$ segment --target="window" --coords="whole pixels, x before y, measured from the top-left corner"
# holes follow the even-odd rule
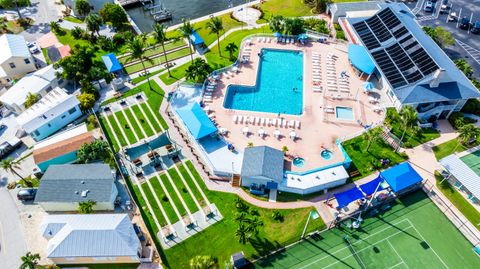
[[[67,116],[65,115],[63,115],[62,114],[61,119],[63,119]]]
[[[49,123],[46,125],[49,127],[51,127],[51,124]]]
[[[72,114],[76,112],[76,110],[77,112],[76,107],[73,108],[68,111],[69,114]]]
[[[9,63],[9,64],[12,69],[16,68],[15,64],[12,62],[13,63]]]
[[[30,64],[30,60],[27,58],[24,59],[25,64]]]
[[[36,136],[39,136],[40,134],[38,130],[36,130],[32,133]]]

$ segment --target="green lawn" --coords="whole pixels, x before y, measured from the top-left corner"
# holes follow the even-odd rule
[[[185,75],[186,69],[190,66],[191,62],[188,62],[184,64],[176,67],[176,68],[170,70],[171,74],[171,78],[168,73],[168,72],[165,73],[159,76],[159,77],[166,85],[170,85],[181,79],[186,76]]]
[[[150,122],[153,126],[156,132],[161,132],[162,129],[158,123],[155,119],[155,117],[148,108],[146,103],[141,103],[140,105],[143,110],[147,116]],[[163,121],[164,123],[163,118],[161,120]]]
[[[186,210],[182,204],[179,197],[178,196],[174,190],[173,186],[170,182],[170,181],[165,174],[161,174],[160,177],[165,187],[167,192],[168,192],[173,203],[179,212],[181,216],[183,216],[187,215],[187,211]]]
[[[25,27],[19,24],[15,21],[9,20],[6,25],[7,25],[7,30],[6,28],[7,33],[12,34],[17,34],[22,32],[26,30],[29,26]]]
[[[435,177],[437,181],[437,186],[440,190],[455,206],[480,232],[480,212],[467,201],[462,194],[446,180],[444,180],[441,185],[440,183],[444,178],[437,172],[435,172]]]
[[[208,46],[216,40],[217,40],[217,38],[216,34],[211,34],[209,28],[208,30],[207,23],[211,20],[209,19],[194,23],[193,26],[196,30],[197,32],[204,41],[205,45]],[[229,13],[219,16],[219,17],[222,21],[223,26],[224,30],[220,33],[220,37],[222,35],[229,30],[233,28],[239,27],[245,24],[234,19],[230,16],[230,13]]]
[[[84,21],[76,17],[70,16],[67,16],[63,17],[64,20],[79,24],[83,23]]]
[[[155,191],[155,192],[160,200],[161,204],[164,209],[167,216],[172,224],[178,221],[179,221],[179,219],[173,208],[172,203],[168,198],[165,193],[159,181],[158,177],[157,177],[150,179],[150,181]],[[171,192],[170,195],[172,195]]]
[[[382,140],[373,143],[367,151],[368,140],[364,139],[364,135],[363,135],[341,143],[352,160],[354,165],[360,173],[359,176],[354,178],[354,180],[368,175],[374,172],[378,169],[382,169],[387,167],[381,165],[380,159],[390,159],[390,166],[404,161],[408,158],[406,154],[402,154],[394,151],[392,147]]]
[[[467,150],[467,149],[464,145],[460,143],[458,139],[454,139],[450,140],[439,145],[433,147],[432,149],[434,153],[437,160],[439,160],[449,155]]]
[[[206,201],[205,201],[200,193],[200,192],[192,180],[186,169],[183,164],[181,165],[179,165],[178,168],[183,177],[187,183],[195,198],[199,203],[202,207],[206,205]]]
[[[181,49],[167,54],[169,61],[184,57],[190,55],[190,51],[187,46],[186,48]],[[154,58],[150,61],[144,61],[145,68],[149,68],[160,65],[165,63],[165,60],[163,56],[162,56]],[[142,63],[138,62],[138,63],[124,67],[125,71],[130,74],[133,73],[138,72],[143,70],[143,66]]]
[[[146,78],[150,78],[157,75],[158,74],[166,70],[162,68],[162,69],[157,70],[152,72],[149,72],[147,76],[143,75],[143,74],[133,79],[132,80],[132,84],[136,85],[137,84],[146,80],[148,79]]]
[[[120,128],[117,123],[114,119],[112,115],[110,115],[109,117],[108,115],[108,120],[110,124],[110,126],[114,129],[112,130],[110,129],[108,124],[106,122],[107,119],[102,117],[100,120],[102,124],[107,135],[111,133],[112,131],[116,133],[114,134],[117,134],[117,138],[118,138],[121,145],[121,146],[125,146],[127,145],[127,141],[125,137],[122,134]],[[114,136],[112,135],[110,138],[112,142],[115,141],[116,141]]]
[[[147,183],[142,183],[141,186],[150,205],[155,215],[161,226],[165,226],[167,222],[163,216],[159,206],[155,199],[153,194],[150,188]],[[159,199],[163,199],[159,192],[157,192],[153,184],[152,183],[152,187],[154,188],[156,194]],[[155,223],[153,223],[152,226],[155,226]],[[141,193],[139,193],[140,198],[141,197]],[[154,180],[150,180],[151,182]]]
[[[150,227],[152,234],[150,236],[155,237],[159,230],[158,229],[154,221],[152,216],[152,212],[150,212],[143,197],[142,196],[140,191],[138,185],[130,184],[132,183],[128,180],[127,179],[129,185],[132,186],[132,194],[140,207],[143,215],[145,224]]]
[[[190,212],[193,213],[199,210],[199,208],[197,207],[195,202],[190,194],[188,190],[185,186],[183,182],[175,168],[171,168],[170,170],[169,168],[169,173],[177,189],[181,195]],[[185,180],[190,180],[189,178],[185,178]]]
[[[134,269],[138,268],[139,264],[138,264],[132,263],[134,264],[94,264],[76,265],[78,264],[70,265],[59,265],[60,268],[77,268],[82,269],[86,268],[91,269],[109,269],[113,268],[118,269]],[[42,269],[42,267],[39,268]]]
[[[115,112],[115,115],[118,120],[119,124],[121,125],[118,127],[123,129],[123,131],[127,137],[126,138],[130,143],[131,144],[138,142],[137,141],[134,134],[133,126],[130,126],[127,122],[125,117],[121,111],[117,111],[119,112]],[[109,116],[109,120],[112,121],[114,121],[113,116]],[[117,132],[117,137],[123,135],[120,131],[118,134]]]
[[[272,16],[279,15],[286,17],[312,16],[311,11],[309,7],[303,3],[303,0],[270,0],[260,5],[264,13],[264,18],[267,19],[271,18]]]
[[[139,139],[140,140],[144,138],[146,138],[145,137],[141,129],[140,130],[140,126],[135,119],[132,113],[129,109],[124,109],[124,111],[127,117],[132,125],[132,129],[137,135]],[[145,123],[146,125],[146,122]]]
[[[150,126],[147,120],[144,116],[140,109],[139,105],[133,105],[135,106],[131,106],[131,108],[136,117],[140,123],[140,124],[148,137],[153,136],[154,134],[154,132]]]
[[[145,56],[147,57],[151,57],[159,54],[163,55],[160,57],[164,57],[163,54],[163,47],[160,45],[156,45],[158,46],[153,46],[146,50],[145,51]],[[186,43],[182,40],[177,40],[165,44],[165,50],[167,54],[167,59],[168,57],[169,51],[186,45]],[[133,61],[137,61],[137,59],[131,59],[128,54],[125,54],[118,58],[118,59],[120,63],[125,64]]]

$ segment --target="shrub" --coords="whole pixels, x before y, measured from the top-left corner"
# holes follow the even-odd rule
[[[461,111],[465,113],[480,115],[480,101],[477,99],[469,99],[464,106]]]
[[[86,121],[89,126],[94,127],[91,129],[98,128],[99,126],[98,122],[94,114],[88,116]]]
[[[78,39],[83,39],[84,36],[84,32],[86,32],[81,28],[77,26],[76,26],[71,30],[71,34],[73,38]]]
[[[103,36],[99,36],[97,40],[97,43],[101,49],[106,51],[110,51],[114,50],[114,44],[111,38]]]
[[[336,31],[336,37],[337,39],[346,40],[345,34],[344,33],[340,25],[338,24],[334,24],[334,27]]]
[[[116,47],[117,47],[121,46],[125,44],[125,39],[124,34],[120,33],[117,33],[112,37],[112,41],[115,46]]]
[[[465,117],[461,112],[453,112],[449,118],[448,119],[448,120],[454,129],[459,129],[461,126],[458,124],[462,124],[462,125],[475,123],[477,122],[476,120],[469,117]]]
[[[330,33],[327,23],[325,20],[313,18],[309,18],[304,21],[305,28],[321,33],[328,34]]]
[[[280,211],[276,210],[275,209],[272,213],[272,219],[278,222],[282,222],[284,221],[284,217],[282,213]]]

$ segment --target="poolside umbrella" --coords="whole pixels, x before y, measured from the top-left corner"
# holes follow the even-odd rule
[[[234,72],[237,72],[238,71],[238,67],[237,66],[233,66],[235,67],[232,67],[232,71]]]
[[[298,34],[298,39],[299,39],[303,40],[308,39],[308,36],[304,33],[299,35]]]
[[[275,137],[279,137],[280,136],[280,132],[278,129],[274,131],[274,135]]]
[[[265,134],[265,130],[262,128],[258,130],[258,134],[263,137]]]
[[[373,83],[369,82],[365,82],[363,85],[364,90],[367,91],[371,91],[375,88],[374,87]]]
[[[289,135],[292,139],[296,138],[297,136],[296,132],[295,131],[291,131]]]
[[[215,72],[214,70],[213,74],[213,78],[216,80],[220,79],[219,78],[219,76],[216,70]]]
[[[273,35],[275,36],[273,37],[280,37],[283,35],[281,33],[277,32],[276,31]]]
[[[247,126],[243,128],[242,131],[243,134],[248,134],[249,130],[249,129]]]

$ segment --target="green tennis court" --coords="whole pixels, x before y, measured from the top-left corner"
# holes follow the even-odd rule
[[[298,269],[309,268],[395,268],[403,269],[414,268],[480,268],[480,257],[475,254],[472,246],[422,191],[417,191],[393,203],[391,208],[379,215],[366,219],[359,230],[355,231],[343,226],[319,234],[301,242],[285,250],[258,261],[253,265],[257,268],[294,268]]]
[[[467,155],[460,158],[463,162],[473,170],[476,174],[480,176],[480,150]]]

